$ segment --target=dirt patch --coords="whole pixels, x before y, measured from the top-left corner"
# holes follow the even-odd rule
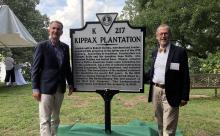
[[[209,98],[211,96],[203,95],[190,95],[190,98]]]
[[[131,101],[125,101],[127,102],[123,102],[123,106],[128,107],[126,108],[131,108],[135,106],[137,104]]]
[[[199,130],[199,132],[198,130],[196,136],[209,136],[211,135],[207,133],[207,132],[203,130]]]
[[[127,99],[123,97],[119,96],[117,96],[116,99],[120,101],[121,101],[122,105],[125,107],[130,108],[134,107],[140,103],[147,103],[147,97],[145,96],[137,96],[130,99]]]
[[[139,102],[145,102],[143,103],[147,102],[147,96],[137,96],[135,99]]]
[[[73,107],[80,108],[87,107],[89,104],[89,102],[87,101],[80,100],[78,101],[77,101],[76,105]]]

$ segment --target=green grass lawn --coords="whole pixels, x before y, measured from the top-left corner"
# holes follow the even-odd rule
[[[11,87],[5,87],[2,85],[0,85],[0,136],[39,136],[38,104],[31,96],[32,93],[30,85]],[[189,103],[186,107],[180,108],[180,117],[178,126],[182,132],[184,136],[215,136],[220,135],[220,97],[215,97],[214,96],[214,90],[208,90],[202,89],[200,90],[191,90],[191,99]],[[61,124],[72,124],[76,122],[85,123],[104,124],[104,103],[102,98],[99,94],[95,93],[83,93],[78,92],[70,96],[65,95],[65,99],[62,106],[61,113]],[[148,89],[147,85],[145,93],[138,94],[130,93],[120,93],[114,96],[112,100],[111,109],[111,120],[112,125],[117,124],[125,124],[135,119],[147,122],[154,122],[153,114],[152,109],[152,103],[147,103]],[[217,94],[220,96],[220,90]]]

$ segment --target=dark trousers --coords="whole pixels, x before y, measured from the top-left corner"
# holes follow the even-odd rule
[[[11,82],[15,82],[15,75],[14,68],[10,70],[6,70],[6,72],[5,83],[10,81],[11,78]]]

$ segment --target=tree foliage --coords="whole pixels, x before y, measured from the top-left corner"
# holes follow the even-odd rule
[[[205,59],[200,58],[196,57],[191,57],[189,61],[190,72],[193,73],[209,73],[220,74],[220,51],[216,52],[215,54],[209,53],[207,58]]]
[[[4,4],[8,5],[10,8],[15,14],[26,28],[29,32],[34,38],[37,42],[48,38],[48,34],[47,29],[46,29],[49,23],[49,20],[47,16],[45,15],[41,15],[41,13],[37,10],[35,9],[37,5],[41,1],[37,0],[4,0],[3,3]],[[11,51],[16,62],[17,63],[25,63],[29,65],[23,69],[25,70],[23,71],[27,80],[30,80],[30,65],[32,62],[32,57],[34,48],[1,48],[0,51],[1,56],[0,60],[1,59],[5,56],[6,52]]]
[[[200,69],[201,73],[216,73],[220,74],[220,51],[216,52],[218,53],[212,54],[213,53],[208,54],[208,58],[207,59],[203,59],[201,64],[201,68]]]
[[[190,50],[190,55],[196,56],[202,58],[206,58],[208,53],[214,53],[220,49],[220,4],[220,0],[158,0],[126,0],[125,5],[122,12],[121,19],[128,19],[133,25],[138,26],[145,26],[147,30],[147,43],[149,50],[154,46],[156,42],[155,35],[155,31],[158,25],[162,23],[167,23],[171,26],[172,32],[172,39],[179,42],[184,47]]]

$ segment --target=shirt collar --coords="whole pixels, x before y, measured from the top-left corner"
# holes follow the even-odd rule
[[[50,40],[49,40],[51,45],[54,46],[58,46],[60,42],[59,40],[57,43],[52,42],[51,38]]]
[[[166,52],[170,52],[169,51],[171,44],[169,42],[168,44],[164,49],[164,53]],[[159,53],[160,46],[159,44],[158,51]]]

